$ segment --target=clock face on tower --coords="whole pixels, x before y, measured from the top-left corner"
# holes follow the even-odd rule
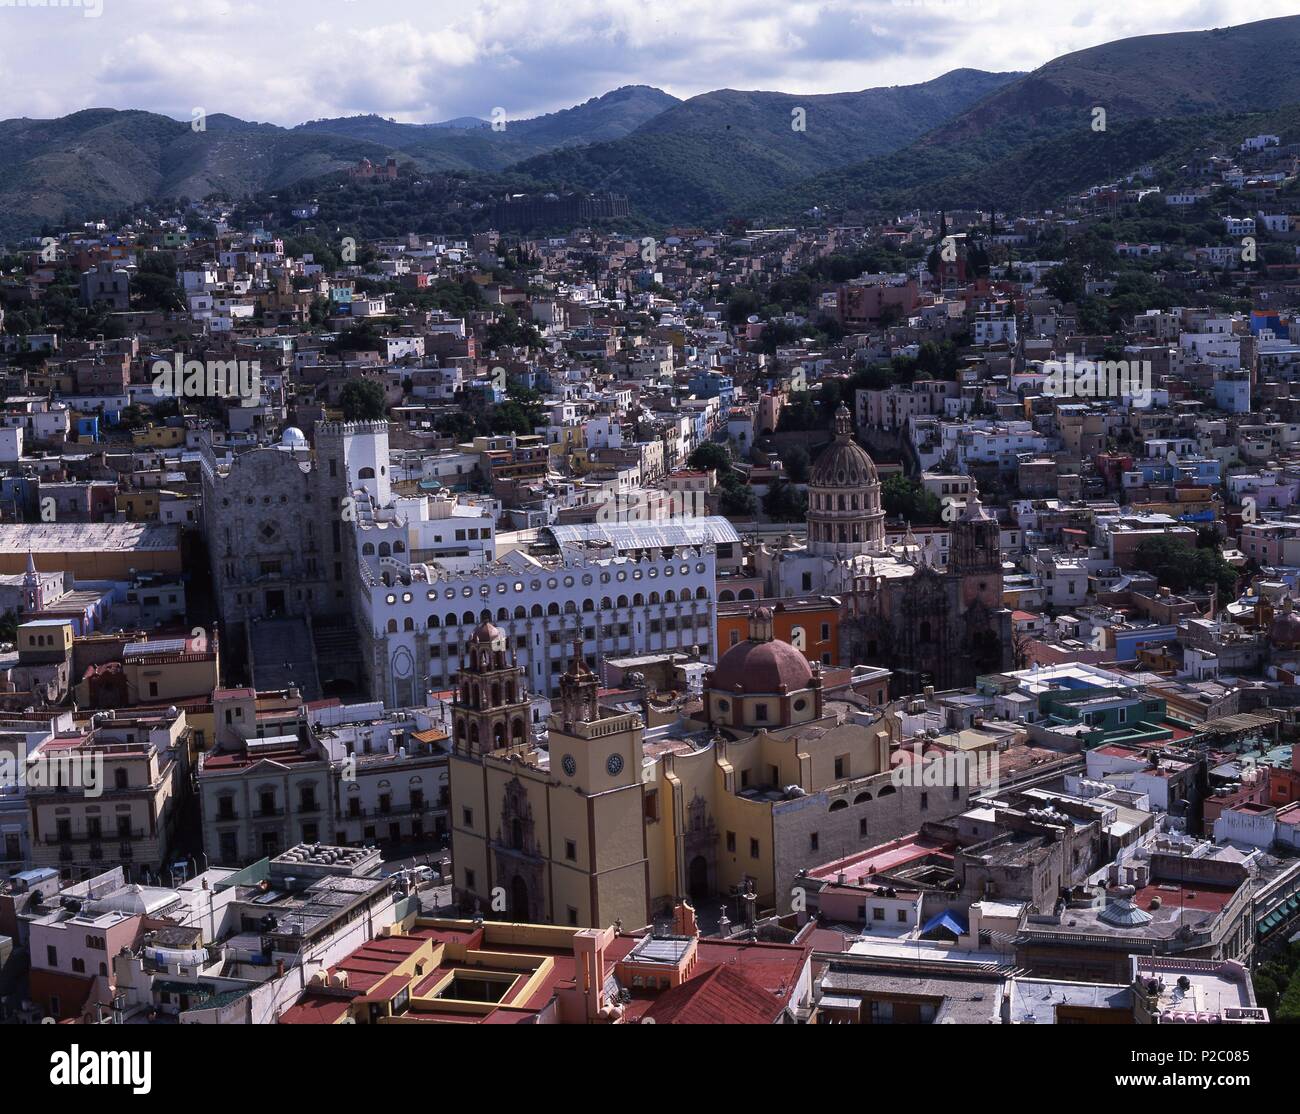
[[[562,757],[562,767],[565,774],[570,777],[576,776],[576,761],[572,755],[567,754]]]
[[[610,776],[617,776],[622,770],[624,766],[624,758],[619,754],[615,753],[610,755],[606,764],[606,769]]]

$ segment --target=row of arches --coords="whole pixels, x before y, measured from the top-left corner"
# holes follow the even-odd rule
[[[840,811],[848,808],[850,803],[847,798],[838,798],[829,805],[828,812]],[[864,791],[857,794],[853,799],[852,804],[856,805],[869,802],[874,798],[870,791]],[[894,794],[896,790],[892,784],[887,784],[879,790],[877,796],[881,798]]]
[[[392,543],[382,542],[377,547],[371,542],[364,543],[362,547],[362,554],[368,556],[389,556],[395,553],[404,553],[406,549],[405,544],[399,540]]]
[[[520,605],[513,609],[499,608],[494,615],[489,608],[476,613],[468,610],[460,614],[449,612],[442,617],[431,613],[426,620],[426,629],[438,629],[443,627],[472,626],[486,622],[507,622],[579,614],[577,607],[571,600],[562,606],[554,601],[547,605],[533,604],[530,609]],[[631,607],[658,606],[707,600],[707,593],[700,587],[693,600],[688,591],[684,591],[679,598],[670,589],[662,599],[657,591],[650,593],[648,599],[638,592],[629,600],[627,596],[618,596],[616,604],[607,597],[601,600],[601,611]],[[416,630],[414,617],[407,617],[402,622],[400,629],[406,631]],[[390,618],[387,623],[387,631],[392,634],[399,630],[398,619]],[[581,613],[594,613],[593,601],[585,600]]]
[[[486,741],[487,729],[481,732],[478,720],[470,720],[467,726],[465,718],[457,717],[455,728],[456,740],[461,743],[467,743],[474,747]],[[493,723],[490,729],[493,746],[504,746],[507,739],[507,722],[503,719]],[[526,728],[523,718],[516,717],[509,723],[509,737],[512,744],[524,741]]]
[[[520,698],[517,679],[507,680],[503,687],[501,682],[495,681],[489,686],[477,681],[471,683],[463,680],[460,689],[460,703],[475,710],[498,707],[505,703],[510,704],[518,702]]]

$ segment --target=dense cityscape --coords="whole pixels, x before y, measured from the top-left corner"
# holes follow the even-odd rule
[[[0,267],[0,1021],[29,1025],[642,1024],[1269,1025],[1300,1021],[1300,234],[1300,128],[1246,129],[1251,117],[1062,191],[1049,202],[888,206],[829,194],[783,220],[656,221],[621,186],[544,190],[367,155],[277,188],[140,201],[11,220]],[[1106,133],[1106,109],[1083,106],[1069,141]]]

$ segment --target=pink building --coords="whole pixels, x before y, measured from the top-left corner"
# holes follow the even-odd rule
[[[112,902],[86,901],[65,897],[69,904],[31,922],[29,932],[31,963],[29,982],[31,999],[49,1015],[61,1019],[78,1018],[98,1005],[110,1006],[115,988],[112,960],[122,949],[136,944],[144,918],[143,914],[107,907]],[[143,887],[128,887],[121,892],[128,895]]]

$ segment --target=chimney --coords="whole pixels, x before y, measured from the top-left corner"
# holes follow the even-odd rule
[[[579,989],[583,993],[587,1021],[599,1020],[602,1004],[604,980],[604,958],[606,947],[615,934],[613,929],[584,929],[574,934],[573,943],[576,970],[580,973]]]
[[[675,935],[695,937],[699,935],[698,926],[695,911],[692,905],[684,900],[675,905],[674,909],[673,930]]]
[[[970,905],[968,912],[968,931],[965,937],[960,941],[961,945],[971,950],[977,950],[980,942],[980,929],[982,913],[982,907],[980,902],[975,902]]]

